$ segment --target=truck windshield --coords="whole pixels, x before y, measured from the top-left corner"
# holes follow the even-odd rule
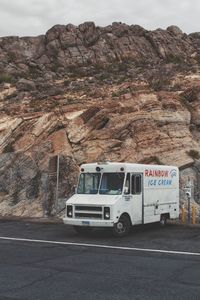
[[[78,195],[79,194],[97,194],[99,187],[100,178],[101,174],[99,173],[81,173],[79,178],[79,182],[77,190]]]
[[[124,173],[103,173],[102,177],[101,184],[99,192],[101,194],[118,195],[122,193],[124,178]]]

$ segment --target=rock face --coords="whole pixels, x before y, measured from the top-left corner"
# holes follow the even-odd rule
[[[137,25],[129,26],[118,22],[106,27],[96,27],[94,23],[88,22],[78,26],[70,25],[56,25],[43,36],[29,38],[7,37],[0,39],[0,215],[37,216],[50,215],[62,210],[66,198],[73,193],[80,164],[87,162],[106,160],[178,165],[181,169],[181,188],[183,189],[189,175],[195,188],[193,194],[195,200],[199,203],[199,171],[198,167],[200,156],[200,33],[186,35],[177,26],[171,26],[164,30],[148,31]],[[56,173],[59,166],[58,192],[56,192],[57,179]]]
[[[59,75],[66,73],[66,69],[75,68],[79,66],[97,65],[108,64],[115,61],[121,62],[125,60],[130,60],[138,63],[145,62],[157,63],[162,59],[168,61],[182,60],[191,63],[197,62],[199,58],[199,49],[198,47],[200,38],[198,34],[185,35],[177,26],[170,26],[166,30],[158,29],[154,31],[148,31],[139,26],[135,25],[130,26],[120,23],[114,23],[110,26],[104,27],[96,27],[93,22],[87,22],[78,26],[70,25],[57,25],[53,27],[47,32],[45,36],[33,37],[5,37],[0,39],[0,71],[6,72],[20,78],[24,76],[37,77],[47,73],[51,77],[50,69],[54,73],[59,71]]]

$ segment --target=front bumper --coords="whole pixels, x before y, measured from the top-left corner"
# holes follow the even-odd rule
[[[64,224],[76,226],[81,226],[98,227],[113,227],[114,225],[114,221],[112,220],[90,220],[92,219],[87,220],[79,219],[75,219],[64,217],[63,220]]]

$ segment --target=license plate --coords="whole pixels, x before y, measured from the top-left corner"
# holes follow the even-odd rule
[[[90,225],[90,222],[88,221],[82,221],[82,224],[88,226]]]

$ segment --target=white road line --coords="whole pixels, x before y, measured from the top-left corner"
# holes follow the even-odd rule
[[[171,250],[153,249],[143,248],[129,247],[109,245],[95,244],[82,243],[58,241],[43,240],[33,239],[20,238],[4,237],[0,237],[0,240],[6,240],[24,242],[38,243],[53,244],[59,245],[78,246],[88,247],[99,248],[109,249],[120,250],[126,250],[131,251],[148,252],[161,253],[170,254],[187,255],[194,256],[200,256],[200,252],[191,252],[177,251]]]

